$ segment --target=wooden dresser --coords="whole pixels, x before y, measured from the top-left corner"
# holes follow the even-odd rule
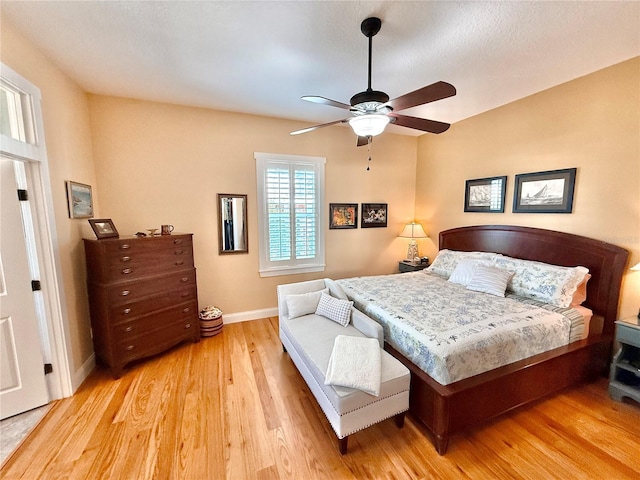
[[[125,365],[134,360],[157,354],[185,340],[200,341],[200,332],[198,318],[197,291],[191,234],[173,234],[164,236],[111,238],[96,240],[84,239],[93,340],[97,361],[109,367],[114,377],[119,378]]]

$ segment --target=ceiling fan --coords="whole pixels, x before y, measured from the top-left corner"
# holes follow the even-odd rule
[[[361,31],[369,40],[368,75],[368,89],[354,95],[350,100],[350,105],[320,96],[304,96],[300,98],[306,101],[327,105],[348,110],[352,113],[351,117],[294,131],[290,135],[297,135],[325,127],[341,123],[349,123],[358,137],[358,146],[369,144],[372,137],[382,133],[388,124],[392,123],[400,126],[436,134],[442,133],[449,128],[451,124],[399,114],[394,112],[450,97],[456,94],[455,86],[442,81],[437,82],[391,100],[387,94],[381,91],[371,90],[372,39],[380,30],[382,21],[376,17],[371,17],[364,20],[361,24]]]

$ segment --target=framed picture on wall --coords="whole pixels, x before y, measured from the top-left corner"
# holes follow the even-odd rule
[[[358,212],[358,204],[331,203],[329,210],[329,229],[346,229],[357,228]]]
[[[504,213],[506,186],[507,176],[499,176],[480,179],[466,180],[465,195],[464,212],[479,212],[500,213]]]
[[[362,213],[361,228],[383,227],[387,227],[387,203],[362,203]]]
[[[94,215],[93,211],[92,192],[91,186],[89,185],[71,181],[65,181],[66,188],[69,218],[90,218]]]
[[[576,168],[515,175],[515,179],[513,213],[571,213],[572,211],[576,173]]]

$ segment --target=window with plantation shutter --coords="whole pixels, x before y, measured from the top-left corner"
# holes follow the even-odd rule
[[[323,212],[324,172],[325,158],[263,153],[255,153],[257,174],[260,268],[260,276],[271,276],[320,271],[324,271],[324,230],[322,220],[325,216]]]
[[[258,213],[260,253],[260,275],[264,277],[279,275],[290,275],[296,273],[319,272],[324,270],[324,201],[324,158],[265,153],[255,153],[258,188]]]

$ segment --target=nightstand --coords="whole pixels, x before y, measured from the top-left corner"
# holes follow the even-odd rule
[[[421,263],[413,262],[405,260],[399,261],[399,269],[400,273],[419,271],[429,266],[429,263]]]
[[[640,402],[640,319],[637,317],[631,317],[620,321],[616,321],[616,339],[620,344],[620,348],[613,359],[610,372],[609,393],[614,400],[620,401],[625,397]]]

